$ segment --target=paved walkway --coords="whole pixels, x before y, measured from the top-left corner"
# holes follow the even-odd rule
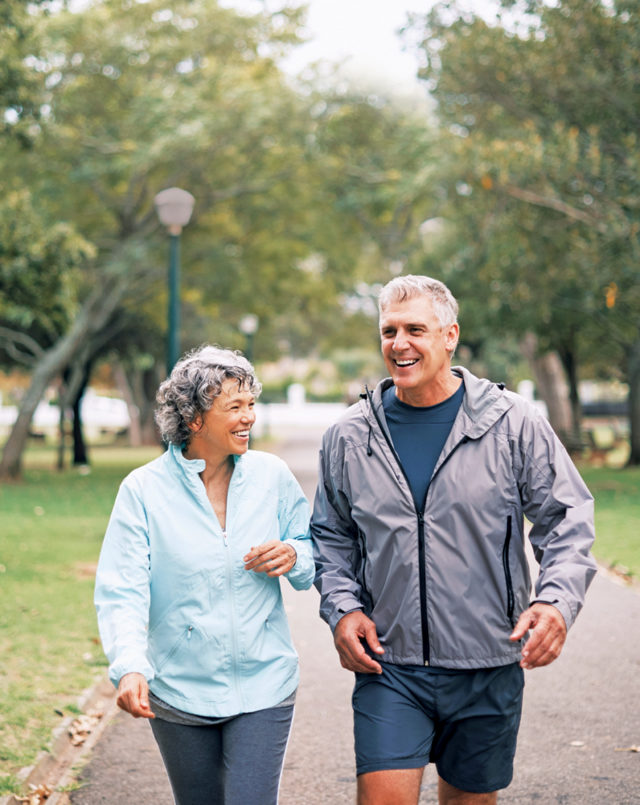
[[[640,744],[640,595],[600,572],[592,586],[585,607],[570,634],[561,658],[550,667],[527,672],[524,714],[516,758],[514,783],[500,795],[500,804],[545,805],[640,805],[640,753],[627,750]],[[285,585],[285,600],[295,642],[301,658],[301,678],[295,719],[284,769],[280,805],[336,805],[355,802],[355,778],[352,747],[350,701],[351,675],[339,666],[328,628],[317,616],[318,597],[314,590],[297,594]],[[69,795],[73,805],[171,805],[173,801],[164,771],[147,723],[120,712],[106,730],[82,775],[83,787]],[[310,498],[314,494],[318,433],[293,434],[279,451],[292,468]],[[436,775],[430,767],[425,775],[420,803],[436,803]]]

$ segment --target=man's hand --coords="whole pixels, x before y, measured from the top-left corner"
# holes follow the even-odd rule
[[[148,684],[144,675],[136,672],[132,672],[124,675],[120,680],[117,691],[117,698],[116,703],[122,709],[128,712],[136,718],[156,718],[149,705],[148,694]]]
[[[560,654],[567,636],[567,628],[563,617],[557,608],[550,604],[540,603],[535,603],[522,613],[509,639],[515,641],[520,640],[530,628],[532,633],[523,648],[520,666],[525,669],[530,669],[547,665],[554,661]]]
[[[334,631],[334,642],[340,658],[341,664],[345,669],[365,673],[383,673],[380,664],[373,660],[365,651],[362,641],[364,639],[371,650],[377,654],[383,654],[384,650],[378,640],[375,623],[362,612],[358,610],[344,615],[339,621]]]
[[[289,571],[295,566],[297,559],[297,554],[295,549],[290,543],[286,543],[279,540],[272,540],[251,549],[243,558],[245,565],[245,570],[251,570],[258,573],[263,572],[272,577],[280,576]]]

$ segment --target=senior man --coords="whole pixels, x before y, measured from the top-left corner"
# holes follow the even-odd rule
[[[458,304],[445,284],[429,277],[408,275],[393,279],[383,288],[379,298],[381,350],[390,376],[364,395],[324,436],[320,457],[320,475],[312,521],[316,561],[316,585],[321,595],[321,614],[332,630],[342,666],[356,673],[353,702],[359,805],[416,805],[425,765],[436,763],[440,805],[491,805],[511,780],[526,669],[547,665],[558,657],[596,569],[589,551],[594,538],[592,497],[548,422],[523,398],[450,362],[459,338]],[[525,549],[523,514],[532,522],[529,538],[540,568],[533,599]]]

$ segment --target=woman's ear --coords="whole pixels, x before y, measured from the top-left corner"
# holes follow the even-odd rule
[[[197,415],[192,422],[188,423],[187,426],[192,433],[196,433],[202,428],[203,420],[201,415]]]

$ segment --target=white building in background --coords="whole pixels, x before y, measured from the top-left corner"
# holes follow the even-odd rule
[[[130,424],[130,420],[126,404],[122,399],[101,396],[91,389],[87,389],[83,397],[81,412],[86,437],[90,439],[107,431],[118,432],[128,428]],[[41,401],[35,411],[31,427],[32,431],[54,436],[58,429],[60,412],[58,405],[50,405],[45,401]],[[7,435],[14,423],[18,414],[18,406],[0,406],[0,434]]]
[[[258,402],[256,406],[257,420],[253,430],[255,436],[269,435],[273,436],[284,435],[298,429],[323,431],[338,418],[347,406],[342,403],[306,403],[304,388],[301,384],[292,384],[287,395],[287,402],[266,404]],[[122,399],[101,396],[91,389],[86,390],[82,403],[82,417],[85,435],[89,441],[107,433],[117,433],[127,429],[131,423],[126,403]],[[42,401],[36,409],[31,428],[33,432],[56,437],[59,423],[59,407]],[[7,436],[18,415],[18,406],[0,406],[0,437]]]

